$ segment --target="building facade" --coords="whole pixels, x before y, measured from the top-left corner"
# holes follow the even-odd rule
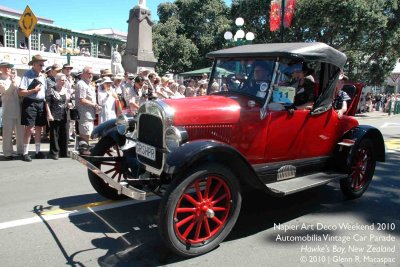
[[[28,39],[27,39],[17,24],[23,12],[0,6],[0,61],[7,61],[13,64],[20,70],[30,68],[27,64],[30,60],[30,56],[40,53],[43,56],[47,58],[46,65],[59,64],[64,64],[68,62],[73,66],[75,70],[81,70],[85,65],[93,66],[94,71],[97,73],[102,69],[111,67],[111,56],[114,51],[118,51],[127,41],[122,38],[104,35],[94,32],[85,32],[75,31],[54,25],[52,20],[44,18],[38,17],[38,22]]]

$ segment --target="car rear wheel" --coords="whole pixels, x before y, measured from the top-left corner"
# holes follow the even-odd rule
[[[348,177],[340,181],[340,186],[342,191],[344,195],[350,199],[354,199],[362,196],[362,195],[367,189],[371,181],[374,174],[376,162],[373,151],[373,142],[369,139],[363,139],[360,143],[356,150],[352,159]]]
[[[185,257],[195,256],[206,253],[218,246],[226,237],[230,232],[234,225],[239,215],[241,204],[241,195],[239,182],[233,173],[223,165],[211,163],[206,163],[196,168],[185,175],[179,177],[174,180],[169,187],[160,204],[159,211],[159,228],[161,236],[165,243],[173,252]]]

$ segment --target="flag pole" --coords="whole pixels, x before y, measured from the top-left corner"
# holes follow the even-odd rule
[[[281,34],[281,41],[283,44],[284,40],[284,24],[285,8],[285,0],[281,0],[281,24],[280,28]]]

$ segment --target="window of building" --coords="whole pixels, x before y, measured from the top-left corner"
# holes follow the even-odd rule
[[[5,42],[4,46],[7,47],[15,47],[15,30],[16,26],[13,24],[5,24],[4,36]]]
[[[36,29],[32,31],[31,36],[31,49],[34,50],[40,50],[39,37],[39,33]]]

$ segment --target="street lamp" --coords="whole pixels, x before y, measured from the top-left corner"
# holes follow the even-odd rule
[[[249,32],[245,33],[242,29],[242,27],[244,24],[244,19],[240,17],[239,17],[235,19],[235,24],[238,28],[238,29],[234,35],[231,31],[228,31],[224,33],[224,39],[227,41],[232,42],[234,46],[237,46],[245,44],[250,43],[254,40],[255,36],[253,32]]]

